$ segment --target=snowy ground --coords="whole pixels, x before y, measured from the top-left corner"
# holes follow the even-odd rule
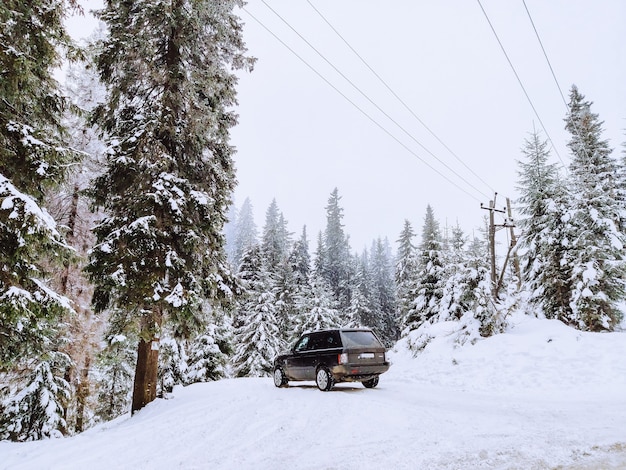
[[[456,350],[445,336],[439,338],[415,360],[403,348],[392,354],[393,365],[375,390],[367,390],[358,384],[341,384],[329,393],[319,392],[313,383],[292,383],[288,389],[276,389],[270,378],[226,380],[176,389],[174,399],[155,401],[131,419],[127,416],[71,438],[29,443],[0,442],[0,469],[253,469],[510,469],[626,469],[626,333],[596,334],[580,333],[557,322],[525,318],[509,332]]]

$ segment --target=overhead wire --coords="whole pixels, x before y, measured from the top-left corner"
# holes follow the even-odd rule
[[[559,152],[545,126],[524,85],[516,70],[491,21],[480,0],[477,1],[505,57],[515,76],[534,113],[538,120],[559,159],[564,166],[565,164]]]
[[[431,151],[426,147],[384,110],[376,103],[342,72],[302,35],[286,20],[268,4],[265,0],[261,0],[262,3],[314,51],[361,95],[394,124],[406,135],[442,165],[467,185],[483,196],[490,197],[483,192],[439,158]]]
[[[463,188],[425,160],[422,157],[400,140],[381,124],[377,121],[334,85],[302,57],[287,44],[262,22],[246,8],[242,9],[255,21],[294,55],[327,84],[381,130],[428,167],[455,187],[476,201],[481,202],[478,198]]]
[[[541,48],[551,73],[560,95],[563,102],[569,114],[571,114],[571,110],[568,104],[555,73],[551,63],[533,19],[531,14],[526,4],[525,0],[522,0],[522,2]],[[577,121],[572,120],[573,127],[578,138],[582,141],[581,131],[580,130]],[[582,146],[588,160],[591,161],[591,158],[588,152],[586,147]]]
[[[496,191],[485,181],[452,150],[446,145],[436,133],[429,128],[429,127],[413,110],[388,84],[370,65],[355,49],[333,25],[313,4],[310,0],[306,0],[311,7],[333,31],[370,71],[418,122],[458,161],[476,177],[480,181],[493,192]]]

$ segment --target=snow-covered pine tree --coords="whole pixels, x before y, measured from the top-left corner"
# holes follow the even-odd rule
[[[36,361],[35,367],[31,370],[25,387],[5,401],[0,404],[0,440],[25,441],[39,440],[44,438],[61,437],[65,432],[66,423],[63,417],[63,404],[69,397],[69,385],[58,372],[66,370],[69,357],[61,353],[50,353]]]
[[[319,253],[317,261],[320,265],[319,274],[323,277],[333,293],[334,298],[340,310],[346,310],[350,303],[351,264],[350,259],[350,249],[348,237],[345,235],[342,222],[343,216],[343,210],[339,204],[341,198],[338,193],[338,189],[334,188],[330,196],[326,208],[327,222],[323,238],[323,251]]]
[[[229,323],[219,326],[214,323],[210,323],[205,331],[201,333],[189,343],[188,348],[187,368],[185,376],[185,384],[213,381],[224,378],[229,374],[227,369],[229,357],[233,352],[231,344],[232,328]]]
[[[95,117],[106,134],[109,147],[107,172],[96,181],[93,193],[95,205],[103,207],[108,215],[96,229],[98,244],[93,248],[88,270],[95,285],[94,306],[98,312],[112,306],[130,320],[125,325],[140,332],[132,411],[137,411],[156,397],[158,337],[166,321],[177,334],[191,334],[202,327],[201,312],[203,303],[228,300],[232,293],[232,278],[225,255],[223,229],[235,181],[232,155],[234,150],[229,144],[229,129],[236,124],[235,69],[251,68],[253,61],[245,56],[241,21],[232,11],[244,4],[240,0],[227,0],[223,2],[171,0],[140,1],[108,0],[97,16],[108,25],[110,35],[102,46],[97,62],[99,72],[110,93],[107,102],[96,109]]]
[[[423,323],[434,319],[440,311],[443,292],[443,286],[445,282],[445,274],[443,266],[443,258],[441,246],[441,237],[438,223],[435,218],[432,208],[428,205],[426,211],[422,233],[418,268],[416,297],[412,308],[409,312],[403,323],[404,328],[403,335],[407,334],[412,330],[416,329]]]
[[[567,129],[571,135],[568,145],[572,156],[570,167],[571,201],[570,219],[565,236],[571,244],[568,256],[572,275],[571,279],[572,291],[570,301],[572,311],[570,323],[578,328],[592,331],[611,330],[621,321],[622,315],[618,305],[624,298],[625,267],[623,254],[625,239],[619,225],[623,209],[617,189],[617,165],[607,141],[602,139],[602,123],[596,114],[591,112],[591,103],[573,86],[570,93],[569,113],[565,120]]]
[[[398,249],[396,257],[395,274],[396,296],[397,301],[396,306],[396,321],[399,322],[406,318],[413,302],[417,296],[417,268],[418,264],[417,253],[417,249],[412,242],[415,234],[411,224],[408,220],[404,220],[403,228],[397,241],[398,245]]]
[[[289,262],[294,278],[294,282],[296,286],[304,286],[308,284],[309,278],[311,271],[311,258],[309,252],[309,245],[307,237],[306,226],[304,226],[300,237],[294,244],[289,255]]]
[[[287,257],[290,249],[290,235],[286,228],[286,222],[282,214],[279,210],[275,199],[273,199],[266,212],[266,216],[261,243],[262,250],[268,272],[275,273],[279,270],[279,267]]]
[[[245,292],[239,302],[236,318],[234,333],[234,339],[235,351],[232,359],[234,375],[238,377],[257,377],[270,375],[273,371],[273,359],[282,349],[281,336],[276,315],[276,301],[273,291],[273,285],[270,274],[266,271],[264,257],[260,246],[256,245],[247,252],[241,264],[240,277],[244,286]]]
[[[136,341],[123,335],[107,335],[107,345],[97,356],[93,371],[96,393],[95,421],[108,421],[128,412],[132,401],[133,375],[136,362],[136,351],[134,345]]]
[[[392,344],[394,340],[398,338],[398,328],[394,320],[394,316],[396,308],[395,289],[393,271],[393,263],[390,246],[387,239],[383,240],[379,238],[372,243],[370,265],[370,269],[373,289],[372,296],[376,309],[374,323],[365,325],[374,329],[381,339],[387,344]]]
[[[521,215],[518,221],[521,233],[518,243],[522,254],[522,279],[528,302],[533,307],[532,311],[539,313],[547,318],[555,318],[569,324],[572,313],[570,305],[571,283],[571,267],[567,262],[566,252],[569,248],[569,242],[564,235],[569,197],[564,183],[559,177],[557,165],[548,163],[550,157],[546,141],[542,141],[535,131],[525,142],[522,152],[525,160],[518,162],[519,172],[518,189],[520,193],[518,201],[518,209]]]
[[[307,295],[299,299],[298,309],[299,314],[297,318],[298,322],[297,330],[301,333],[307,331],[311,331],[332,328],[343,326],[343,321],[332,292],[325,279],[314,272],[311,277],[310,282],[311,288]]]
[[[56,322],[70,307],[68,301],[49,288],[45,281],[46,275],[45,265],[62,266],[69,253],[52,217],[41,208],[45,192],[63,180],[67,166],[78,158],[78,154],[67,146],[62,117],[70,102],[60,94],[58,82],[53,78],[53,70],[60,64],[62,51],[73,55],[74,48],[64,28],[63,20],[67,13],[67,1],[33,0],[28,2],[2,2],[0,7],[0,126],[0,371],[13,366],[17,360],[38,355],[53,335]]]
[[[157,397],[167,397],[173,390],[174,386],[183,384],[187,375],[187,354],[185,350],[183,342],[176,339],[170,336],[165,336],[159,339],[160,347],[158,370],[158,374]]]
[[[246,198],[238,213],[234,233],[233,265],[238,269],[245,253],[253,246],[258,243],[257,227],[254,221],[253,208],[252,204],[249,198]]]

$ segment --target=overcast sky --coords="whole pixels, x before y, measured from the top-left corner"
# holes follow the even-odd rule
[[[543,132],[540,118],[557,150],[553,160],[566,166],[570,163],[563,120],[566,109],[522,0],[480,0],[538,114],[538,120],[510,66],[477,0],[396,0],[388,2],[364,0],[251,0],[241,13],[249,53],[259,59],[252,74],[242,73],[238,87],[239,124],[232,132],[238,182],[234,201],[239,208],[247,196],[252,200],[259,230],[264,222],[265,211],[274,197],[296,237],[306,223],[313,251],[318,231],[325,227],[325,207],[332,189],[338,187],[344,214],[345,229],[354,251],[360,251],[378,236],[389,238],[393,248],[406,218],[420,234],[427,203],[431,205],[442,227],[458,223],[470,234],[487,213],[479,207],[498,193],[497,206],[504,206],[506,197],[514,198],[520,149],[533,126]],[[593,105],[592,110],[599,114],[612,147],[621,153],[626,127],[626,26],[626,2],[619,0],[525,0],[566,100],[573,82]],[[277,36],[310,65],[304,63],[272,35]],[[323,59],[298,36],[298,32],[323,55]],[[363,58],[367,66],[349,49],[344,40]],[[361,90],[357,92],[332,66]],[[386,84],[406,104],[405,108],[387,88]],[[318,73],[349,99],[351,103],[321,78]],[[340,38],[311,5],[340,33]],[[100,3],[85,1],[86,10]],[[384,80],[380,83],[368,66]],[[426,130],[413,113],[431,130]]]

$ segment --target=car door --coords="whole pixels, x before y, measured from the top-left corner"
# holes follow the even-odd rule
[[[311,350],[309,349],[310,343],[310,334],[305,334],[297,341],[290,356],[286,361],[287,369],[287,375],[295,380],[306,380],[305,373],[305,367],[308,359],[307,352]]]

